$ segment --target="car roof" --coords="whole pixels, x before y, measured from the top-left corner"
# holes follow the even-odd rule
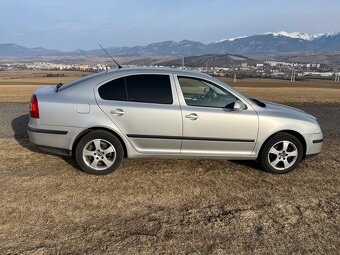
[[[159,67],[123,67],[119,69],[115,68],[110,70],[105,73],[115,73],[115,74],[127,72],[125,73],[157,73],[172,73],[178,75],[189,75],[207,77],[211,77],[210,75],[200,72],[192,70],[175,68]]]
[[[191,76],[199,78],[212,78],[210,75],[196,71],[184,69],[171,68],[159,67],[124,67],[119,69],[117,68],[112,69],[98,73],[88,76],[83,77],[80,79],[67,83],[58,90],[61,91],[67,88],[79,84],[86,84],[89,82],[91,85],[94,81],[96,83],[100,82],[117,77],[126,75],[143,74],[173,74],[187,76]]]

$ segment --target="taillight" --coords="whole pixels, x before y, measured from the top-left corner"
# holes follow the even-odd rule
[[[39,117],[39,110],[37,97],[36,95],[32,95],[31,99],[30,108],[30,116],[31,118],[35,118],[38,119]]]

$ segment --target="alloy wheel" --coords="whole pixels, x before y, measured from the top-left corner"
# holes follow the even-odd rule
[[[285,170],[292,166],[296,161],[298,157],[298,150],[295,144],[289,141],[281,141],[276,143],[271,147],[271,148],[268,153],[268,160],[270,164],[274,169],[279,170]]]
[[[82,153],[84,161],[86,165],[95,170],[105,170],[112,166],[114,163],[116,159],[116,151],[114,147],[111,143],[106,140],[102,139],[94,139],[90,141],[85,145]]]

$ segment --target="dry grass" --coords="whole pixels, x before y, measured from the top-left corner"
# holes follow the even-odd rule
[[[334,83],[333,81],[325,80],[315,80],[297,81],[294,83],[286,80],[270,79],[241,79],[234,83],[232,79],[226,78],[219,78],[223,81],[239,90],[243,93],[250,97],[283,103],[313,103],[336,104],[340,103],[340,83]]]
[[[317,159],[304,162],[298,170],[286,175],[271,175],[251,167],[236,162],[212,160],[125,160],[120,168],[113,174],[99,177],[85,174],[75,169],[71,160],[63,160],[57,156],[36,153],[26,140],[16,141],[12,139],[1,139],[0,144],[0,157],[7,160],[0,165],[0,254],[100,254],[154,254],[159,253],[174,254],[178,253],[223,254],[336,254],[339,247],[340,232],[339,223],[340,218],[339,209],[340,197],[339,188],[340,174],[339,170],[340,156],[339,150],[340,142],[327,141],[323,152]]]
[[[30,85],[0,85],[0,102],[7,102],[5,103],[12,102],[29,102],[32,94],[36,89],[43,87],[44,86]]]
[[[340,84],[338,88],[314,88],[296,87],[298,88],[276,87],[267,88],[259,87],[235,87],[249,97],[254,98],[277,102],[284,103],[310,103],[333,104],[340,104]]]
[[[340,140],[326,140],[322,153],[315,159],[304,161],[300,168],[286,175],[272,175],[259,170],[253,162],[238,162],[219,160],[125,160],[117,171],[107,176],[90,176],[78,170],[71,159],[41,153],[25,139],[0,139],[0,217],[0,254],[192,254],[338,254],[340,246],[340,159]],[[288,97],[291,102],[313,102],[322,92],[323,102],[340,102],[338,89],[331,85],[326,87],[301,85],[292,89],[282,85],[255,85],[250,81],[238,86],[247,93],[253,93],[260,98],[267,97],[276,102]],[[27,77],[17,81],[18,85],[0,85],[0,102],[27,102],[33,90],[40,87],[29,83],[45,78]],[[6,123],[0,127],[6,130],[11,124]],[[30,81],[25,86],[19,83],[25,81]]]
[[[48,85],[54,85],[60,83],[66,83],[73,80],[78,79],[83,76],[91,74],[93,73],[74,71],[39,71],[24,70],[20,71],[0,71],[0,102],[29,102],[31,96],[33,91],[41,87]],[[44,77],[48,74],[64,74],[64,77]]]
[[[231,79],[221,78],[222,80],[238,89],[250,97],[284,103],[328,103],[335,104],[340,103],[340,85],[330,81],[318,80],[313,80],[293,83],[284,80],[262,79],[245,79],[239,80],[235,84]],[[7,71],[5,72],[0,72],[0,102],[28,102],[34,90],[44,85],[53,85],[60,82],[65,83],[90,73],[78,72],[48,71]],[[42,77],[48,73],[65,73],[66,77]]]
[[[280,87],[284,87],[293,88],[297,87],[318,88],[338,88],[340,87],[340,83],[335,83],[334,81],[330,80],[325,80],[313,79],[301,81],[297,81],[293,83],[288,80],[274,79],[249,78],[241,79],[237,79],[236,83],[235,84],[232,78],[219,77],[219,79],[232,86],[239,87],[270,87],[268,88],[276,87],[274,88]]]
[[[0,81],[9,80],[14,80],[26,78],[36,78],[43,79],[45,78],[50,79],[47,77],[43,77],[49,74],[64,74],[66,78],[67,77],[70,77],[70,79],[75,79],[76,77],[85,76],[83,75],[93,74],[89,72],[73,71],[53,70],[7,70],[5,71],[0,71]]]

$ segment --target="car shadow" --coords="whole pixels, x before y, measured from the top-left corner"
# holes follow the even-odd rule
[[[73,167],[78,170],[79,168],[76,164],[71,156],[65,156],[59,155],[49,152],[44,151],[40,149],[36,146],[30,143],[27,131],[27,127],[29,119],[29,115],[28,114],[24,114],[15,118],[11,121],[11,126],[14,134],[13,135],[14,139],[18,142],[19,145],[33,152],[45,155],[52,155],[57,156]]]
[[[240,165],[250,168],[252,168],[254,170],[259,170],[257,171],[265,172],[265,170],[263,170],[258,162],[254,160],[231,160],[229,161],[237,164]]]

